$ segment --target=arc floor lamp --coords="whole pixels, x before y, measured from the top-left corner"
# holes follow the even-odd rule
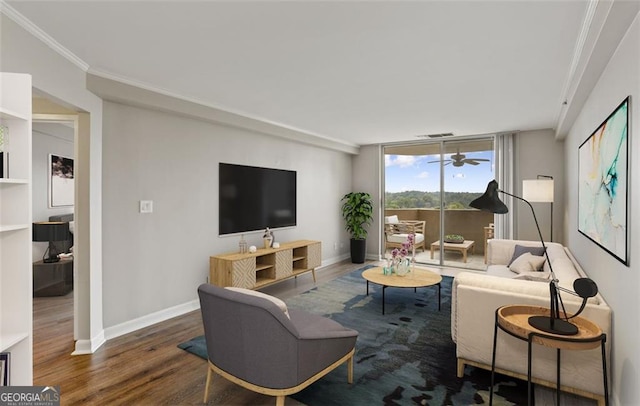
[[[576,279],[573,285],[574,291],[567,289],[558,286],[558,281],[553,270],[536,216],[535,212],[530,202],[521,197],[512,194],[499,189],[498,183],[493,179],[488,185],[484,194],[470,203],[470,207],[498,214],[503,214],[508,213],[508,208],[498,197],[499,192],[525,202],[531,210],[547,262],[551,271],[551,280],[549,284],[550,294],[550,316],[531,316],[528,321],[531,326],[548,333],[563,335],[574,335],[578,333],[578,328],[568,320],[579,315],[584,309],[588,298],[594,296],[598,293],[598,288],[594,281],[588,278],[580,278]],[[568,317],[560,296],[560,291],[566,292],[573,295],[581,297],[583,300],[579,310],[572,316]],[[562,317],[560,311],[560,306],[562,309]]]

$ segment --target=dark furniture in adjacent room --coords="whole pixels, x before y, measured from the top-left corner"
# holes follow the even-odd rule
[[[73,287],[73,259],[62,259],[57,262],[46,263],[41,260],[33,263],[33,297],[54,296],[62,296],[72,291]]]

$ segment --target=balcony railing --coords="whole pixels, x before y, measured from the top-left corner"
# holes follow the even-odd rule
[[[444,214],[444,224],[445,226],[444,235],[453,234],[461,235],[467,240],[471,240],[475,241],[474,248],[474,255],[484,257],[485,240],[484,228],[494,221],[494,216],[492,213],[471,209],[445,209]],[[400,220],[421,220],[425,221],[425,241],[426,251],[429,251],[430,244],[440,239],[440,209],[426,209],[414,208],[412,209],[385,209],[385,216],[397,215]]]

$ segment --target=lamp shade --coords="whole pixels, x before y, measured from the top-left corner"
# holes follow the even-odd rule
[[[541,202],[552,203],[554,200],[554,179],[537,179],[535,180],[523,180],[523,198],[531,202]]]
[[[492,180],[488,185],[486,190],[484,194],[470,203],[470,207],[498,214],[503,214],[508,213],[508,209],[506,205],[499,199],[498,194],[498,184],[496,180]]]
[[[64,241],[70,239],[69,226],[69,222],[37,222],[33,224],[33,241],[47,242],[56,241]]]

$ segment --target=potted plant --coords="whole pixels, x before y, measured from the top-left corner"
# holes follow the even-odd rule
[[[373,206],[371,194],[363,192],[352,192],[347,194],[341,199],[342,205],[342,214],[345,221],[345,229],[351,234],[350,245],[351,259],[353,263],[364,263],[366,251],[366,239],[368,232],[365,227],[371,224],[373,217]]]

